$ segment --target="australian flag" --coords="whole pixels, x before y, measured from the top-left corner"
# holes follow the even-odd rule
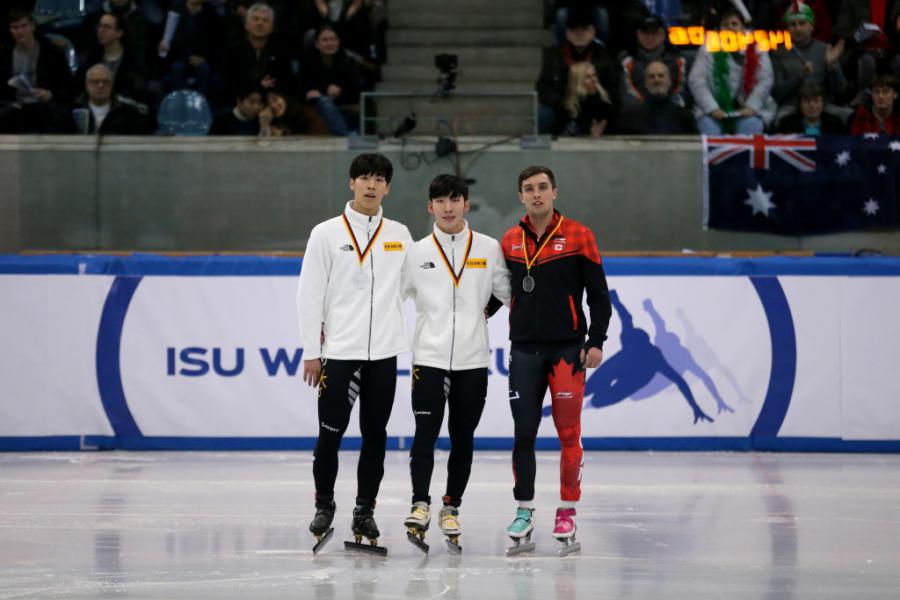
[[[708,228],[799,235],[870,229],[890,229],[898,227],[898,169],[900,165],[900,140],[876,134],[861,136],[737,136],[703,136],[704,186],[704,226]]]

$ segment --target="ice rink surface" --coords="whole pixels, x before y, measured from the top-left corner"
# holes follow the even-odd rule
[[[147,453],[145,452],[0,454],[0,598],[314,598],[324,600],[358,598],[566,600],[612,598],[683,599],[900,598],[900,455],[704,453],[586,453],[578,525],[582,553],[564,558],[555,555],[559,545],[550,535],[558,494],[558,452],[539,452],[535,553],[507,559],[505,528],[514,515],[509,452],[478,452],[461,512],[463,556],[450,556],[435,525],[426,538],[432,549],[427,557],[406,540],[402,521],[409,509],[408,455],[389,451],[376,516],[389,557],[362,556],[344,552],[355,490],[356,452],[341,453],[334,538],[318,556],[311,555],[313,539],[306,529],[314,511],[310,452]],[[443,492],[447,453],[438,452],[432,490],[435,503]]]

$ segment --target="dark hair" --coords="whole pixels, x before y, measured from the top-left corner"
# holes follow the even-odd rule
[[[900,80],[894,76],[889,74],[882,74],[877,76],[870,86],[871,90],[877,87],[887,87],[891,88],[896,91],[897,91]]]
[[[807,81],[802,84],[798,94],[799,99],[809,99],[819,97],[824,97],[824,89],[819,83],[812,81]]]
[[[125,33],[125,25],[123,22],[123,15],[110,12],[103,12],[97,22],[97,26],[99,27],[99,22],[102,17],[107,16],[114,18],[115,22],[116,31],[120,31]],[[124,42],[124,35],[123,40]]]
[[[239,84],[235,90],[237,100],[243,100],[251,95],[258,92],[264,101],[266,97],[266,90],[259,83],[249,80],[245,80]]]
[[[518,177],[518,190],[521,191],[523,182],[528,179],[536,175],[542,174],[546,174],[550,181],[552,188],[556,188],[555,178],[553,173],[549,168],[542,166],[536,165],[527,167],[521,171]]]
[[[748,23],[744,16],[740,11],[735,8],[728,8],[721,13],[719,19],[719,24],[725,20],[730,17],[735,16],[740,20],[743,25],[748,25]]]
[[[379,153],[365,153],[355,157],[351,164],[349,171],[350,179],[355,179],[361,176],[368,175],[380,176],[384,177],[387,183],[390,183],[393,172],[392,162],[383,155]]]
[[[23,10],[18,8],[14,8],[9,10],[8,17],[8,24],[12,25],[12,24],[24,19],[28,20],[31,24],[35,24],[35,20],[32,12]]]
[[[331,22],[326,20],[327,21],[322,22],[319,26],[315,28],[313,40],[318,40],[319,36],[325,31],[330,31],[334,32],[336,36],[340,39],[340,35],[339,35],[335,25]]]
[[[459,197],[464,200],[468,200],[468,186],[464,179],[454,175],[442,174],[434,178],[430,184],[429,189],[429,200],[446,196],[453,198]]]

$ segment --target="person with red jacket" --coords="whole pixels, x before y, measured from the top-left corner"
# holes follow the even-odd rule
[[[536,438],[541,419],[543,399],[549,385],[552,402],[552,415],[562,448],[560,469],[561,503],[557,510],[553,535],[567,546],[575,536],[575,504],[580,498],[580,482],[583,454],[581,443],[580,424],[586,368],[597,368],[602,360],[602,348],[611,314],[610,298],[602,263],[593,232],[583,224],[565,217],[553,208],[558,193],[553,172],[543,165],[523,169],[518,178],[519,196],[527,215],[503,236],[501,244],[511,275],[509,394],[515,432],[513,463],[515,481],[514,496],[519,504],[515,519],[506,531],[516,544],[510,554],[533,549],[530,537],[533,527]],[[585,291],[591,319],[589,328],[581,305]]]
[[[851,123],[851,134],[856,135],[863,135],[867,133],[876,133],[888,135],[900,135],[900,115],[895,114],[895,107],[898,96],[898,79],[890,75],[879,75],[873,83],[871,90],[871,108],[865,103],[859,106],[853,116]]]

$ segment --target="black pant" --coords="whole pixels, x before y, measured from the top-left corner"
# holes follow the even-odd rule
[[[357,505],[374,507],[383,474],[386,442],[386,428],[393,404],[396,381],[396,357],[373,361],[324,360],[319,386],[318,406],[319,434],[314,454],[313,468],[317,501],[332,500],[338,469],[338,450],[356,400],[360,400],[359,422],[362,440],[357,473]]]
[[[434,462],[434,447],[443,421],[445,404],[449,405],[448,427],[451,443],[451,449],[448,461],[448,476],[444,504],[459,507],[470,475],[473,451],[473,435],[482,415],[487,391],[488,377],[486,368],[457,371],[450,371],[424,366],[413,366],[412,404],[416,425],[415,435],[410,454],[410,466],[413,489],[413,502],[423,501],[431,504],[429,491]]]

